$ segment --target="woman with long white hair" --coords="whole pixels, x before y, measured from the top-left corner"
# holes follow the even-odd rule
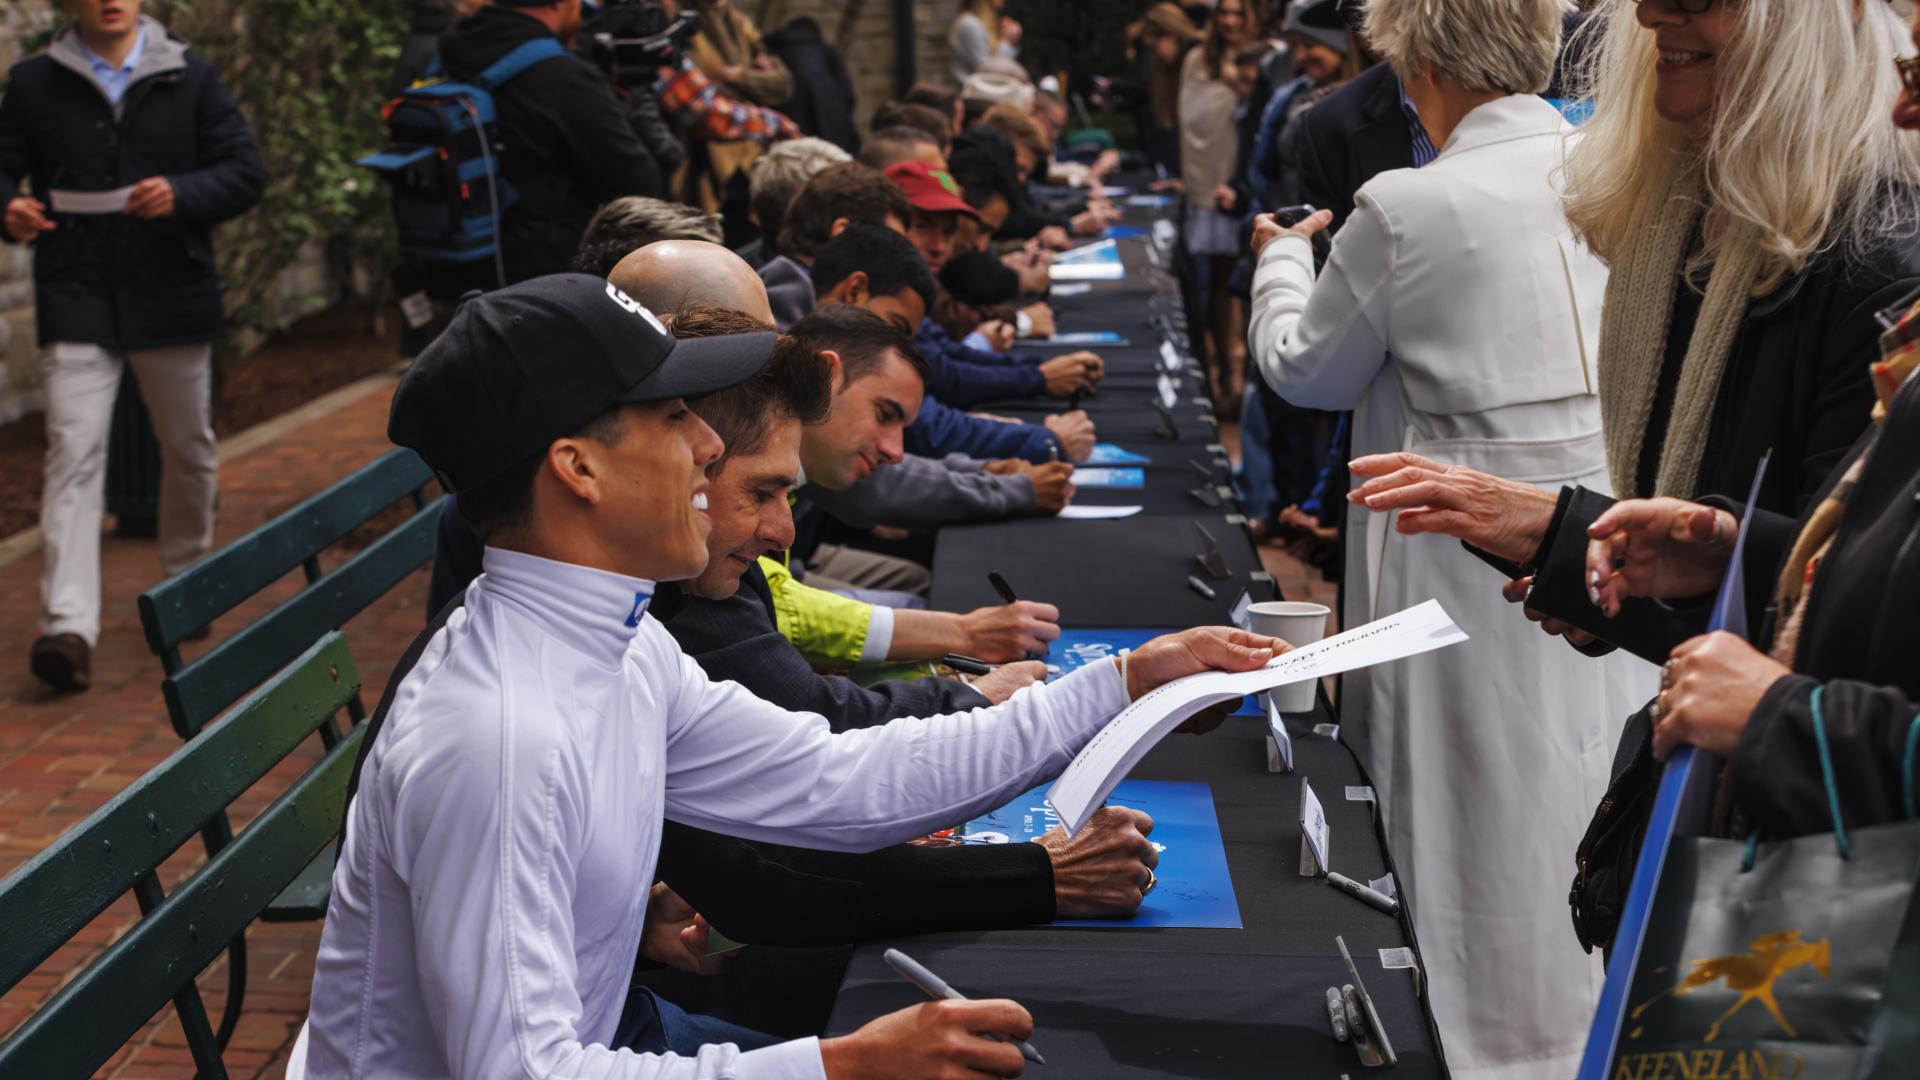
[[[1308,409],[1351,410],[1357,452],[1411,451],[1544,484],[1607,486],[1601,412],[1594,382],[1607,269],[1572,237],[1553,178],[1564,166],[1574,129],[1539,93],[1549,83],[1561,45],[1564,0],[1370,0],[1363,33],[1397,73],[1432,159],[1418,168],[1383,172],[1362,187],[1319,275],[1310,240],[1332,217],[1324,210],[1288,230],[1269,218],[1257,224],[1251,344],[1262,374],[1281,398]],[[1367,766],[1419,942],[1448,1067],[1456,1078],[1515,1080],[1571,1075],[1603,982],[1599,963],[1582,953],[1566,922],[1565,862],[1604,788],[1620,719],[1656,687],[1655,669],[1630,655],[1594,662],[1518,623],[1490,587],[1499,578],[1449,539],[1395,536],[1385,520],[1349,514],[1344,605],[1349,627],[1437,597],[1473,640],[1459,648],[1346,676],[1342,688],[1342,734]]]

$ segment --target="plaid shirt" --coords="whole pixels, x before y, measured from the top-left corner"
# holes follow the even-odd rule
[[[749,104],[722,96],[718,89],[689,58],[681,57],[678,69],[663,81],[657,92],[662,109],[684,128],[696,131],[710,141],[719,142],[751,141],[769,142],[798,137],[802,134],[793,121],[777,110]]]

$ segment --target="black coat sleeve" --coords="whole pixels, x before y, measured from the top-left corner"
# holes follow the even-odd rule
[[[1857,444],[1873,401],[1872,391],[1864,373],[1869,365],[1881,358],[1880,327],[1875,314],[1898,303],[1912,291],[1916,282],[1913,277],[1900,277],[1870,293],[1840,317],[1824,325],[1815,355],[1805,358],[1818,366],[1820,376],[1807,401],[1794,510],[1805,510],[1828,484],[1834,470]],[[1770,471],[1786,465],[1777,459],[1769,466]]]
[[[628,118],[633,131],[654,163],[658,176],[663,178],[677,172],[685,160],[685,148],[663,116],[657,94],[651,86],[629,91],[625,101]]]
[[[1834,825],[1813,724],[1812,692],[1821,683],[1810,676],[1792,675],[1777,680],[1754,709],[1733,758],[1731,776],[1735,798],[1765,838],[1785,838],[1833,830]],[[1906,819],[1905,795],[1907,746],[1918,705],[1900,689],[1839,678],[1825,683],[1821,704],[1842,822],[1849,829]]]
[[[789,710],[819,713],[835,731],[876,726],[897,718],[932,716],[986,707],[987,699],[962,683],[946,679],[886,680],[865,688],[844,677],[819,675],[778,631],[771,614],[745,582],[737,594],[726,601],[688,599],[682,609],[664,622],[668,630],[711,679],[736,681],[757,696]]]
[[[1289,144],[1296,162],[1298,191],[1301,203],[1332,211],[1335,216],[1330,229],[1335,232],[1352,211],[1351,192],[1344,199],[1337,191],[1337,182],[1327,174],[1327,166],[1320,153],[1319,141],[1316,137],[1314,110],[1310,107],[1299,119]]]
[[[1704,628],[1693,619],[1655,601],[1636,598],[1626,601],[1619,616],[1609,619],[1591,601],[1587,593],[1585,564],[1588,527],[1616,501],[1581,487],[1564,488],[1552,523],[1535,559],[1532,584],[1526,606],[1585,631],[1610,644],[1655,663],[1664,663],[1674,646],[1699,633]]]
[[[197,158],[194,170],[166,177],[174,189],[175,215],[185,222],[204,228],[244,214],[257,204],[265,191],[266,172],[246,119],[232,99],[217,71],[208,63],[203,76],[195,111]]]
[[[555,109],[556,135],[565,148],[567,166],[577,186],[599,203],[627,195],[657,196],[663,190],[659,166],[637,136],[630,115],[597,68],[575,56],[539,65],[525,76],[540,76],[549,101],[567,103],[565,110]]]
[[[1032,843],[943,847],[897,845],[866,854],[824,852],[744,840],[669,821],[664,825],[658,875],[725,935],[741,943],[787,946],[822,946],[932,932],[999,929],[1050,921],[1055,913],[1051,862],[1042,846]]]
[[[21,68],[17,65],[11,73],[7,89],[0,96],[0,205],[15,197],[35,169],[37,154],[27,121],[31,103],[23,99],[28,95],[22,88]],[[18,242],[0,227],[0,240],[10,243]]]

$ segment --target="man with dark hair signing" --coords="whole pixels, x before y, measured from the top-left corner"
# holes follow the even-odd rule
[[[603,280],[560,274],[472,298],[410,370],[395,395],[388,433],[423,456],[486,538],[485,572],[407,653],[366,733],[315,971],[311,1013],[289,1064],[292,1077],[535,1078],[848,1078],[1020,1073],[1022,1057],[1004,1038],[1026,1038],[1032,1019],[1012,1001],[938,1001],[888,1015],[843,1038],[797,1040],[745,1052],[731,1043],[665,1056],[665,1039],[628,1040],[621,1024],[642,932],[663,817],[755,839],[853,851],[878,848],[993,808],[1060,769],[1126,704],[1169,680],[1208,670],[1262,667],[1284,643],[1221,627],[1198,628],[1149,641],[1124,661],[1092,664],[994,707],[834,734],[821,717],[784,711],[729,683],[711,683],[647,611],[658,581],[694,577],[707,563],[706,469],[725,448],[683,400],[746,381],[769,360],[775,335],[736,335],[675,343],[649,311]]]
[[[673,822],[666,824],[657,874],[695,909],[736,941],[774,945],[827,945],[928,932],[1003,928],[1067,917],[1125,916],[1143,900],[1140,867],[1158,861],[1148,840],[1152,819],[1138,810],[1106,806],[1073,838],[1056,827],[1035,844],[930,847],[897,845],[866,854],[814,851],[741,840]],[[693,407],[728,447],[708,472],[708,562],[698,576],[660,588],[648,610],[711,678],[734,680],[768,703],[819,714],[837,731],[998,703],[1045,675],[1039,663],[1007,664],[967,686],[949,679],[887,680],[863,687],[843,677],[815,674],[800,651],[780,633],[762,556],[789,546],[795,531],[786,495],[799,479],[803,426],[822,422],[832,400],[833,368],[820,353],[792,338],[782,340],[766,370],[747,383],[700,398]],[[766,325],[738,312],[707,306],[681,309],[672,320],[672,333],[681,338],[760,332]]]

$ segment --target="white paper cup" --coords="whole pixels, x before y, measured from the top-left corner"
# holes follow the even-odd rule
[[[1317,603],[1292,601],[1271,601],[1252,604],[1248,609],[1249,627],[1252,632],[1283,639],[1296,648],[1315,643],[1325,637],[1330,608]],[[1273,689],[1267,693],[1280,713],[1307,713],[1314,708],[1317,680],[1309,680]]]

